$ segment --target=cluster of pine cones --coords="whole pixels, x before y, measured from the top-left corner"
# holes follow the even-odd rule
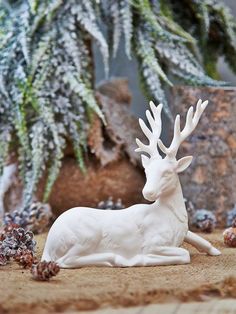
[[[7,224],[4,228],[0,234],[0,266],[3,266],[9,263],[12,258],[15,261],[24,268],[30,268],[34,279],[39,280],[48,280],[52,277],[58,274],[60,269],[58,265],[54,262],[47,262],[45,261],[39,262],[35,254],[36,241],[34,240],[34,236],[32,232],[24,229],[15,224]]]
[[[28,256],[30,252],[30,255],[31,253],[33,259],[36,243],[34,239],[33,238],[33,234],[31,231],[27,231],[24,229],[13,224],[14,225],[9,225],[5,226],[1,234],[0,235],[0,265],[5,265],[9,262],[11,258],[16,260],[18,261],[20,257],[21,256],[25,255],[26,252]]]
[[[22,209],[24,210],[16,210],[11,213],[6,213],[3,219],[4,224],[7,225],[17,225],[21,227],[31,231],[35,233],[35,234],[39,234],[43,232],[48,226],[52,218],[52,212],[50,207],[49,204],[45,203],[38,202],[34,202],[27,208]]]
[[[122,203],[121,199],[117,199],[117,201],[113,201],[113,198],[110,196],[107,200],[99,202],[97,207],[99,208],[97,209],[101,209],[114,210],[124,209],[124,205]]]

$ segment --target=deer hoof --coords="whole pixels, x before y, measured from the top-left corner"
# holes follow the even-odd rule
[[[208,254],[212,256],[216,256],[221,255],[221,252],[219,250],[212,246],[209,250],[208,253]]]

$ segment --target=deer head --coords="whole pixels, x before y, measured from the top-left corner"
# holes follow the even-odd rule
[[[135,151],[148,154],[149,156],[142,154],[141,156],[142,162],[146,175],[146,183],[143,189],[143,194],[144,198],[150,201],[155,201],[162,196],[168,195],[177,186],[178,180],[178,173],[182,172],[191,164],[192,156],[186,156],[178,160],[176,158],[177,153],[180,145],[192,132],[196,127],[202,114],[208,104],[208,100],[203,102],[199,99],[196,106],[195,114],[192,106],[190,107],[187,113],[185,126],[181,132],[180,126],[180,115],[177,114],[174,125],[174,133],[172,141],[169,147],[167,148],[160,139],[162,127],[161,114],[162,108],[162,104],[160,104],[156,107],[153,102],[150,102],[150,107],[151,111],[147,110],[146,112],[146,116],[150,126],[150,130],[141,118],[139,121],[140,127],[149,141],[149,144],[143,144],[138,138],[136,141],[138,147]],[[158,147],[166,155],[163,159],[159,152]]]

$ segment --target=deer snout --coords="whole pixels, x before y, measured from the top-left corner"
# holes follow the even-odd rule
[[[146,189],[145,187],[143,190],[143,195],[146,200],[151,201],[156,201],[157,197],[157,193],[155,191]]]

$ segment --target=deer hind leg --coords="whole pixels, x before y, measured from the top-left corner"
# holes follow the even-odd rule
[[[177,247],[167,247],[161,246],[163,247],[157,247],[153,253],[149,254],[137,255],[132,258],[128,259],[121,256],[117,256],[116,261],[119,265],[124,267],[131,266],[154,266],[169,265],[186,264],[190,263],[190,256],[189,252],[185,249]]]
[[[196,248],[197,250],[207,253],[207,254],[212,256],[216,256],[221,254],[221,252],[213,246],[212,245],[211,243],[198,235],[190,231],[188,231],[184,241],[190,244]]]
[[[144,266],[167,265],[187,264],[190,263],[190,256],[189,252],[185,249],[177,247],[159,247],[155,250],[155,254],[147,254],[144,258]]]

